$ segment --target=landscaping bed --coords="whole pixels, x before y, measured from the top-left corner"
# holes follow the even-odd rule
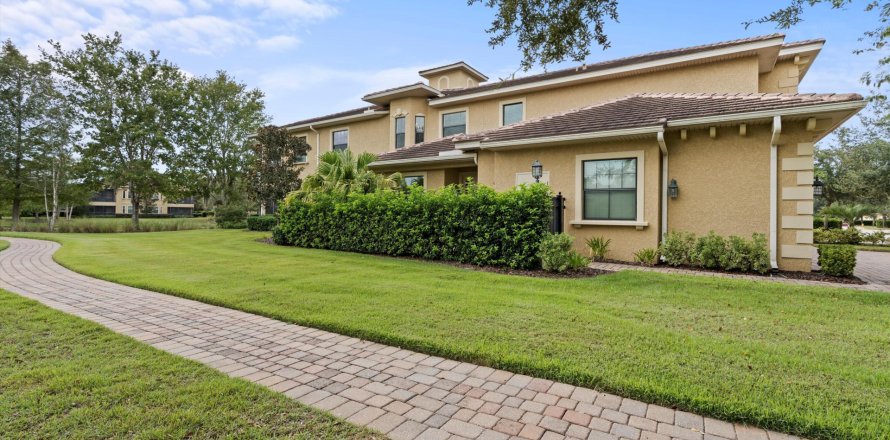
[[[508,276],[409,259],[293,247],[269,246],[254,241],[267,234],[219,229],[161,234],[79,234],[31,235],[56,240],[64,244],[54,258],[67,267],[92,276],[413,350],[575,384],[730,421],[738,421],[813,438],[872,439],[890,437],[890,362],[885,341],[890,340],[890,297],[885,293],[719,278],[625,271],[605,276],[565,279]]]
[[[777,278],[793,279],[817,281],[855,285],[863,285],[868,283],[854,276],[850,277],[841,277],[828,275],[817,271],[811,272],[785,271],[780,270],[765,273],[728,271],[724,270],[704,268],[700,266],[683,265],[675,266],[660,264],[653,266],[646,265],[639,262],[630,262],[607,259],[603,262],[610,263],[628,265],[640,267],[650,267],[670,269],[679,269],[711,273],[719,273],[731,275],[747,275],[764,278],[764,279]]]
[[[313,438],[384,439],[381,435],[351,425],[258,385],[232,378],[203,365],[153,348],[88,321],[54,310],[0,289],[0,437],[26,439],[83,438]]]

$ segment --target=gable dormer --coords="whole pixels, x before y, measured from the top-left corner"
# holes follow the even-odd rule
[[[487,81],[488,77],[462,61],[451,64],[424,70],[419,72],[419,75],[426,79],[429,85],[437,90],[456,89],[463,89],[477,86],[481,83]]]

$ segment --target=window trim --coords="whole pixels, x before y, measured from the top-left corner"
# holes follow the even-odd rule
[[[417,113],[414,117],[414,134],[413,141],[414,144],[422,142],[425,142],[425,138],[427,123],[425,114]],[[424,118],[424,124],[423,139],[418,142],[417,137],[418,132],[417,127],[417,118]]]
[[[427,186],[427,173],[428,172],[425,171],[421,172],[406,172],[401,174],[403,174],[403,178],[412,177],[421,177],[423,180],[423,185],[421,185],[425,190]]]
[[[304,160],[299,162],[296,163],[298,164],[308,164],[308,151],[307,151],[304,156]],[[306,143],[308,144],[308,135],[299,135],[294,137],[299,138],[303,138]],[[333,141],[333,134],[332,136],[332,143]]]
[[[393,118],[393,144],[395,149],[399,149],[403,148],[408,145],[407,142],[407,115],[401,115]],[[400,119],[403,123],[403,129],[402,136],[403,134],[402,143],[401,147],[398,144],[398,125]]]
[[[470,114],[469,107],[463,107],[459,108],[453,108],[442,110],[440,111],[438,116],[439,134],[439,138],[445,137],[444,132],[444,115],[450,114],[464,112],[466,116],[465,117],[465,134],[469,134],[472,133],[470,126]]]
[[[505,126],[504,123],[504,106],[512,104],[522,104],[522,113],[521,122],[526,120],[526,99],[527,98],[523,97],[518,99],[512,99],[500,101],[498,105],[499,112],[498,119],[498,126],[501,127]]]
[[[634,226],[639,229],[649,226],[645,218],[645,171],[645,150],[627,150],[614,152],[577,155],[576,160],[574,220],[569,223],[576,227],[591,225],[616,226]],[[624,159],[633,158],[637,159],[636,219],[632,220],[587,220],[583,219],[584,199],[584,162],[597,160]]]
[[[331,151],[337,151],[334,147],[334,133],[342,131],[346,131],[347,135],[346,151],[347,150],[349,149],[349,141],[350,135],[349,131],[350,131],[348,127],[341,127],[339,128],[332,128],[330,131],[331,147]]]

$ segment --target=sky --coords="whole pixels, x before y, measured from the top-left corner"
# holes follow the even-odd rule
[[[155,49],[189,74],[199,76],[225,70],[249,86],[261,89],[266,95],[267,112],[276,125],[362,106],[361,96],[374,91],[421,81],[417,71],[462,60],[494,80],[507,77],[518,70],[521,56],[513,41],[491,49],[486,31],[495,12],[479,3],[468,6],[466,0],[421,0],[412,2],[375,0],[24,0],[0,0],[0,39],[10,38],[25,53],[35,58],[51,38],[69,49],[79,46],[84,33],[107,35],[121,31],[126,46],[146,51]],[[620,1],[619,21],[605,26],[612,46],[605,50],[594,46],[587,64],[637,54],[779,32],[786,33],[786,42],[821,37],[828,41],[799,88],[801,92],[869,92],[859,81],[860,75],[876,66],[878,53],[853,55],[863,31],[877,23],[877,14],[864,12],[865,0],[855,0],[846,10],[838,11],[821,4],[806,11],[803,23],[787,31],[779,31],[771,24],[743,27],[742,22],[768,14],[786,1]],[[580,64],[571,61],[546,67],[550,70]],[[529,72],[518,71],[517,76],[544,71],[540,66]]]

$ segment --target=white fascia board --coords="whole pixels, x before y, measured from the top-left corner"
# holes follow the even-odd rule
[[[635,136],[647,134],[655,134],[664,127],[661,125],[624,129],[582,133],[567,135],[527,138],[512,140],[488,142],[482,141],[478,147],[482,149],[494,149],[508,147],[532,145],[578,141],[625,136]],[[459,148],[466,149],[467,148],[460,144]]]
[[[777,37],[772,39],[733,46],[691,54],[677,56],[655,61],[645,62],[602,70],[595,71],[585,74],[572,75],[565,77],[539,81],[513,86],[509,86],[460,96],[432,99],[428,105],[435,107],[447,105],[459,102],[486,97],[515,93],[530,89],[535,89],[588,80],[594,78],[665,66],[704,59],[729,55],[767,48],[782,44],[784,37]]]
[[[401,159],[376,161],[368,165],[371,167],[377,167],[410,164],[415,164],[438,163],[454,161],[474,161],[477,155],[473,154],[468,154],[460,154],[440,156],[429,156],[425,157]]]
[[[811,52],[816,51],[820,51],[824,47],[824,43],[813,43],[809,44],[795,47],[780,49],[779,54],[779,58],[784,58],[803,53]]]
[[[867,103],[864,100],[860,101],[853,101],[834,103],[810,105],[809,106],[779,109],[722,115],[672,120],[668,120],[667,127],[684,127],[711,124],[725,122],[732,122],[756,119],[771,119],[775,116],[786,116],[805,115],[819,113],[826,113],[835,111],[854,110],[858,110],[864,107]]]
[[[459,62],[455,63],[430,69],[423,70],[417,73],[422,76],[428,76],[437,73],[453,70],[457,68],[463,68],[469,71],[479,79],[486,82],[489,78],[485,75],[480,72],[476,69],[470,66],[464,62]]]
[[[437,96],[443,96],[441,92],[431,87],[424,84],[413,84],[407,86],[395,89],[377,93],[366,95],[361,99],[365,100],[374,99],[404,92],[409,91],[415,89],[421,89],[426,91]]]
[[[373,111],[366,111],[360,114],[346,116],[324,120],[316,121],[309,123],[288,127],[287,130],[292,131],[304,129],[307,129],[311,126],[319,127],[323,126],[348,122],[352,122],[367,119],[373,119],[384,115],[388,115],[390,111],[381,110]]]

